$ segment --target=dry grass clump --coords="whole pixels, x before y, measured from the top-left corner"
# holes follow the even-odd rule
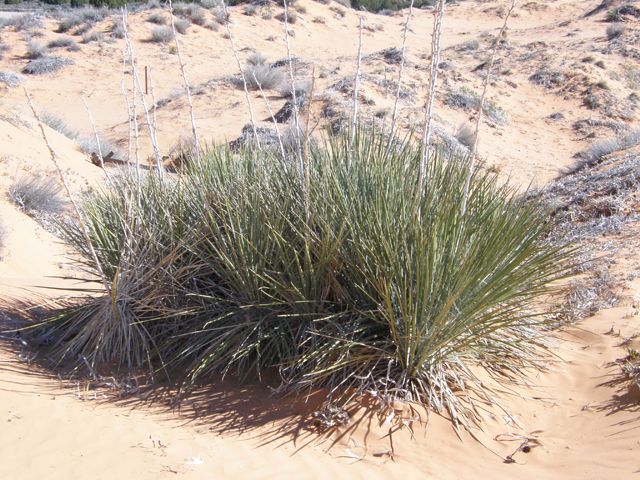
[[[35,75],[40,75],[55,72],[64,69],[65,66],[76,64],[73,60],[67,58],[51,56],[52,57],[45,57],[30,61],[23,69],[21,73]]]
[[[124,173],[106,192],[89,194],[83,202],[86,225],[113,294],[88,296],[43,318],[33,329],[33,335],[52,344],[51,359],[85,357],[90,364],[103,361],[161,367],[186,366],[191,381],[210,372],[233,373],[243,378],[277,366],[284,380],[281,390],[305,391],[312,387],[328,386],[333,400],[347,401],[346,392],[381,391],[393,398],[422,403],[439,411],[448,410],[455,422],[469,425],[476,414],[468,400],[484,392],[467,366],[473,364],[517,376],[522,368],[537,365],[545,321],[531,312],[529,300],[549,290],[548,283],[565,274],[570,265],[570,255],[560,246],[543,241],[549,225],[540,204],[528,204],[493,174],[473,170],[466,215],[461,211],[468,164],[446,161],[439,154],[430,159],[422,189],[416,183],[422,156],[411,144],[390,139],[384,132],[356,128],[354,137],[333,137],[309,147],[309,184],[304,184],[298,162],[280,156],[280,149],[212,148],[198,167],[183,171],[180,178],[163,181],[152,171],[139,184],[134,173]],[[70,222],[63,225],[64,236],[92,269],[92,260],[78,226]]]
[[[58,182],[52,177],[47,176],[41,173],[22,176],[15,180],[10,187],[8,193],[9,200],[25,213],[31,216],[35,216],[45,214],[58,214],[63,212],[66,206],[66,202],[61,195],[62,188]]]
[[[8,71],[0,71],[0,83],[3,83],[9,87],[15,87],[26,81],[26,79],[24,76],[14,72]]]

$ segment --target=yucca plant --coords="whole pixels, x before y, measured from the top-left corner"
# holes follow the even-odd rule
[[[390,139],[381,131],[357,127],[353,137],[329,137],[309,148],[309,183],[307,187],[297,161],[283,157],[275,150],[213,148],[175,179],[164,183],[151,173],[138,183],[134,173],[127,173],[105,193],[86,198],[84,210],[103,270],[113,286],[111,298],[94,297],[43,322],[62,356],[80,353],[95,361],[112,360],[131,363],[156,362],[154,367],[186,365],[190,383],[208,372],[232,372],[243,378],[277,366],[284,377],[282,391],[329,385],[333,401],[369,390],[447,410],[455,421],[466,423],[474,416],[472,388],[484,395],[469,366],[480,365],[505,375],[519,375],[525,367],[536,366],[546,322],[532,307],[532,301],[550,290],[549,284],[569,271],[572,252],[546,241],[547,223],[544,209],[519,194],[493,174],[474,167],[463,215],[468,159],[446,159],[439,152],[431,158],[420,180],[422,151],[407,140]],[[67,224],[66,239],[88,259],[82,239],[73,224]]]

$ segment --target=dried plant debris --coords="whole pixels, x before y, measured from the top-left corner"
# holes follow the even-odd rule
[[[350,420],[348,413],[342,408],[331,403],[326,402],[319,411],[314,412],[313,417],[314,417],[313,424],[317,432],[321,433],[337,427],[342,427],[348,424]]]

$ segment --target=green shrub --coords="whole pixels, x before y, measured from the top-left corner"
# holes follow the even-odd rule
[[[466,366],[472,364],[517,375],[523,367],[535,366],[545,321],[533,313],[531,301],[550,290],[549,284],[569,271],[571,256],[564,248],[545,240],[549,226],[543,206],[519,196],[495,174],[474,168],[467,198],[464,191],[469,167],[464,159],[451,163],[438,154],[429,160],[422,182],[418,182],[422,152],[404,141],[391,144],[383,132],[358,129],[354,138],[331,138],[309,148],[309,189],[305,190],[296,158],[281,158],[279,148],[259,150],[212,148],[200,163],[163,183],[155,173],[144,174],[139,184],[134,173],[123,172],[120,180],[102,193],[91,193],[83,202],[84,218],[113,296],[87,296],[79,303],[53,312],[39,324],[53,342],[53,359],[86,357],[89,362],[111,361],[134,364],[159,362],[165,366],[187,365],[191,380],[212,371],[246,376],[277,365],[285,381],[283,389],[301,390],[328,385],[337,397],[350,386],[357,392],[384,390],[391,396],[449,410],[455,422],[463,422],[470,407],[464,395],[466,383],[477,380]],[[87,268],[93,263],[78,225],[70,221],[63,225],[65,239],[80,252]]]

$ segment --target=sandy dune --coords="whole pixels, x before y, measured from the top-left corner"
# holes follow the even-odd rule
[[[88,371],[78,371],[72,380],[43,369],[33,349],[0,332],[0,479],[90,478],[368,478],[621,479],[640,475],[640,390],[625,377],[620,366],[632,347],[640,351],[638,304],[640,300],[639,253],[609,254],[611,272],[626,279],[615,308],[603,310],[557,332],[558,359],[527,386],[494,386],[502,409],[482,406],[482,429],[457,434],[449,420],[432,412],[425,430],[425,411],[410,429],[396,421],[383,426],[374,401],[351,411],[352,423],[327,437],[313,432],[311,419],[318,402],[275,398],[270,394],[277,377],[240,387],[234,379],[216,379],[177,405],[169,406],[161,385],[153,388],[107,366],[101,373],[113,381],[96,389]],[[572,156],[599,139],[611,138],[616,128],[638,129],[634,110],[628,119],[621,114],[635,88],[624,73],[637,64],[638,42],[607,53],[605,11],[585,17],[600,1],[542,0],[520,6],[509,24],[508,46],[499,59],[488,97],[506,113],[508,122],[484,124],[480,148],[487,165],[522,187],[546,184],[574,161]],[[0,296],[4,299],[64,295],[49,288],[71,288],[85,274],[69,266],[69,250],[53,235],[6,200],[6,192],[16,177],[32,172],[53,176],[53,166],[20,87],[0,86],[0,217],[9,230],[0,265]],[[113,22],[107,18],[93,27],[104,34],[104,41],[80,44],[80,52],[55,51],[76,63],[57,73],[26,77],[25,84],[39,109],[64,117],[71,128],[91,133],[82,99],[86,99],[99,132],[127,155],[129,130],[125,97],[121,91],[123,39],[108,40]],[[389,17],[347,10],[343,18],[324,4],[302,0],[306,13],[298,14],[291,50],[306,63],[299,80],[307,80],[315,63],[317,82],[311,116],[314,123],[327,103],[348,110],[348,96],[330,86],[354,73],[358,44],[358,14],[365,21],[364,56],[402,45],[403,13]],[[222,26],[217,32],[192,24],[187,34],[179,37],[193,96],[197,127],[202,140],[211,143],[236,138],[250,118],[243,91],[228,81],[239,70]],[[446,104],[446,95],[460,86],[479,92],[483,81],[473,70],[487,58],[487,46],[504,21],[496,3],[468,1],[449,5],[446,17],[435,126],[451,136],[462,122],[472,121],[475,113]],[[169,156],[179,139],[190,135],[191,125],[177,56],[165,45],[148,42],[153,24],[146,22],[148,11],[130,15],[130,30],[139,67],[151,66],[161,154]],[[402,81],[412,96],[401,106],[400,123],[405,129],[420,128],[423,121],[432,13],[415,10],[407,43],[409,62]],[[232,8],[232,34],[242,60],[256,50],[274,61],[287,56],[282,22],[244,15],[241,6]],[[384,81],[397,80],[397,67],[377,56],[363,61],[362,116],[388,117],[394,101]],[[104,175],[70,139],[47,127],[46,131],[75,194],[87,188],[100,188]],[[0,61],[0,71],[20,72],[27,63],[25,33],[0,28],[0,40],[11,48]],[[267,107],[261,95],[252,91],[250,100],[259,123],[269,125]],[[138,104],[142,159],[152,156],[144,114]],[[540,72],[561,72],[564,83],[537,85],[529,77]],[[41,43],[60,37],[55,19],[43,18]],[[285,103],[276,90],[266,95],[274,112]],[[614,125],[576,128],[576,122],[589,118]],[[599,95],[601,106],[594,109],[584,103],[587,95]],[[126,69],[124,85],[129,93],[133,75]],[[531,451],[514,453],[527,438]],[[637,40],[638,20],[627,24],[634,34]],[[465,47],[470,40],[478,40],[479,49]],[[13,327],[3,312],[4,329]]]

